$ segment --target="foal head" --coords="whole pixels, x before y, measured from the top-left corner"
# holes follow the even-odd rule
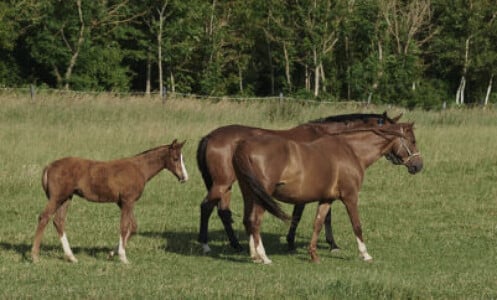
[[[396,138],[394,138],[392,142],[392,146],[391,150],[386,156],[388,160],[395,164],[401,164],[405,165],[408,169],[409,173],[414,174],[420,171],[423,167],[423,161],[421,157],[420,153],[417,149],[416,145],[416,141],[413,128],[415,124],[411,123],[400,124],[400,131]]]
[[[168,157],[165,162],[165,166],[164,167],[173,173],[181,183],[188,181],[188,175],[185,166],[181,150],[186,141],[181,142],[183,143],[178,143],[176,138],[169,146],[168,153]]]

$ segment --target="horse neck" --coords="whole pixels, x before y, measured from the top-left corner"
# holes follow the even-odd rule
[[[149,150],[137,155],[132,158],[137,164],[141,170],[145,177],[147,181],[149,180],[163,170],[165,166],[165,161],[168,155],[168,150],[169,150],[168,146],[162,146]]]
[[[389,138],[372,130],[367,130],[369,131],[365,131],[354,133],[341,135],[351,147],[353,151],[360,159],[365,168],[369,167],[386,153],[388,152],[392,144],[392,139]]]

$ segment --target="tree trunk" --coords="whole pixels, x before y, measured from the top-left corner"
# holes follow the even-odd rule
[[[289,91],[292,91],[292,86],[290,70],[290,66],[289,57],[285,42],[283,42],[283,47],[285,63],[285,74],[288,87]]]
[[[66,90],[69,89],[69,81],[72,75],[72,72],[75,65],[80,52],[81,47],[84,41],[84,33],[85,27],[84,23],[82,10],[81,5],[81,0],[77,0],[76,3],[78,11],[80,26],[78,39],[74,48],[75,49],[71,49],[71,47],[69,47],[72,53],[72,55],[65,73],[64,77],[65,85],[64,87]],[[64,33],[63,35],[63,36],[65,40]]]
[[[146,80],[145,95],[150,96],[151,90],[151,57],[150,50],[147,54],[146,69]]]
[[[493,74],[490,78],[484,102],[485,107],[487,105],[491,94],[493,81]]]
[[[308,93],[310,90],[310,77],[308,65],[306,63],[305,68],[305,89]]]
[[[464,74],[461,78],[460,84],[456,93],[456,104],[464,104],[464,97],[466,80]]]
[[[243,78],[242,69],[240,65],[241,64],[238,64],[238,68],[239,82],[239,89],[240,93],[244,94],[243,93]]]
[[[159,19],[159,31],[157,35],[158,57],[158,62],[159,90],[159,94],[162,98],[163,92],[163,78],[162,57],[162,35],[163,31],[164,15],[166,8],[168,4],[167,0],[159,11],[158,9]]]
[[[158,62],[158,66],[159,86],[159,95],[162,95],[163,91],[163,79],[162,60],[162,45],[161,47],[162,39],[162,25],[163,27],[162,20],[162,14],[160,14],[159,29],[159,31],[157,35],[158,57],[157,56]]]
[[[468,37],[465,42],[465,56],[464,60],[463,73],[461,79],[460,84],[456,93],[456,104],[464,104],[465,87],[466,83],[466,78],[467,70],[469,66],[469,49],[470,41],[471,37]]]
[[[170,75],[171,90],[171,94],[172,92],[174,95],[175,91],[175,78],[173,73],[171,70]]]
[[[271,96],[275,94],[275,80],[274,69],[273,65],[271,48],[269,42],[269,41],[266,37],[268,56],[268,60],[270,71],[271,92]],[[240,72],[240,83],[241,91],[243,91],[241,77],[241,69]]]
[[[314,69],[314,95],[316,98],[319,94],[320,75],[320,70],[319,66],[317,62],[318,61],[317,56],[317,52],[315,48],[313,50]]]

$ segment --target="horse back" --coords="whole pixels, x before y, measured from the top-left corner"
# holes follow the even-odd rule
[[[145,184],[145,179],[138,166],[131,161],[126,159],[104,162],[85,159],[74,157],[67,157],[55,161],[46,167],[47,187],[51,193],[56,193],[62,195],[70,195],[74,193],[91,201],[100,202],[111,202],[118,201],[120,197],[140,195]]]

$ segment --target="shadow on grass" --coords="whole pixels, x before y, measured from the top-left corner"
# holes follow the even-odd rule
[[[210,231],[209,234],[211,252],[204,254],[201,246],[197,241],[197,233],[185,231],[169,231],[159,232],[153,231],[139,232],[138,235],[149,238],[159,239],[163,239],[165,243],[163,247],[163,251],[186,256],[207,256],[219,259],[245,263],[249,261],[249,252],[248,239],[244,232],[235,232],[244,250],[238,251],[231,247],[223,230]],[[283,235],[272,233],[262,233],[262,237],[265,249],[268,255],[287,255],[302,254],[302,249],[307,252],[308,243],[304,241],[296,241],[296,251],[290,251],[286,242],[280,242],[285,239]],[[320,256],[327,259],[347,259],[336,253],[324,252],[321,251]],[[318,245],[318,249],[329,249],[328,245],[324,243]],[[308,260],[309,258],[304,255],[301,259]]]
[[[237,251],[231,247],[223,230],[219,230],[209,232],[211,253],[205,254],[203,253],[201,245],[197,241],[197,233],[186,231],[170,231],[158,232],[154,231],[138,232],[137,235],[143,237],[163,240],[164,243],[161,249],[167,252],[185,256],[206,256],[218,259],[245,263],[249,261],[248,240],[244,232],[237,232],[243,251]],[[302,260],[309,260],[306,256],[302,254],[302,250],[306,251],[308,243],[304,241],[296,241],[296,245],[297,251],[289,251],[286,242],[280,242],[285,239],[282,235],[271,233],[262,233],[262,237],[265,249],[268,255],[293,255],[298,254]],[[23,243],[16,244],[5,242],[0,242],[0,249],[14,252],[20,255],[23,261],[31,261],[31,244]],[[82,253],[95,258],[106,257],[113,247],[80,247],[76,246],[71,248],[76,256]],[[46,245],[42,244],[40,248],[40,253],[58,252],[62,252],[62,247],[60,244]],[[323,258],[342,259],[348,259],[340,254],[320,251],[319,255]],[[319,249],[329,249],[326,244],[319,243]],[[64,259],[62,254],[60,259]]]
[[[7,251],[12,251],[17,253],[21,256],[24,261],[31,261],[31,249],[32,245],[24,243],[18,244],[13,244],[5,242],[0,242],[0,249]],[[84,253],[90,256],[95,257],[103,255],[107,255],[112,249],[112,247],[71,247],[72,250],[76,257],[79,254]],[[43,243],[40,247],[40,253],[47,252],[53,252],[62,251],[62,245],[43,245]]]

